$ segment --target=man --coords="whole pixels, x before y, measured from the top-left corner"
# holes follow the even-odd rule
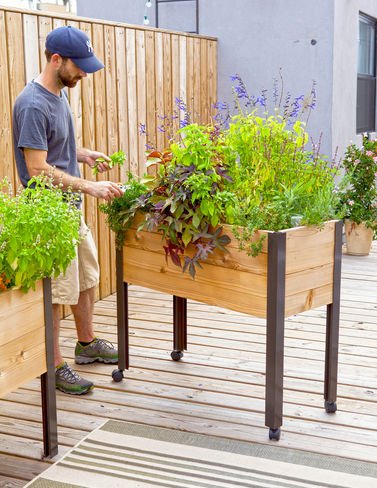
[[[38,77],[29,83],[16,100],[13,111],[13,132],[15,153],[18,172],[22,183],[26,185],[31,177],[41,174],[52,174],[55,183],[65,189],[70,189],[109,201],[115,197],[121,196],[122,191],[117,184],[109,181],[91,181],[81,178],[78,161],[93,167],[98,157],[106,161],[98,164],[99,172],[108,170],[108,157],[102,153],[85,149],[76,149],[72,115],[64,88],[73,87],[84,77],[104,67],[94,54],[90,40],[85,33],[73,27],[65,26],[54,30],[47,36],[45,53],[47,62],[45,67]],[[90,231],[82,220],[80,232],[84,237],[78,246],[77,259],[72,262],[64,275],[52,281],[52,291],[56,378],[56,387],[65,393],[76,394],[85,394],[93,388],[93,383],[81,377],[63,360],[59,345],[60,313],[59,304],[70,304],[75,320],[78,340],[75,350],[75,363],[85,364],[97,361],[108,363],[116,363],[118,359],[117,351],[111,343],[95,337],[92,323],[95,294],[95,288],[99,280],[99,269],[96,248]]]

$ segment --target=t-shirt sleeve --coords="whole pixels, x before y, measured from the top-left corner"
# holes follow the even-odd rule
[[[48,150],[47,138],[48,124],[46,116],[38,109],[34,107],[27,107],[19,113],[18,123],[19,131],[18,147],[21,148]]]

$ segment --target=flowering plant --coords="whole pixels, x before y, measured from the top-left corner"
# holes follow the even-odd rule
[[[227,104],[216,106],[223,111],[215,117],[215,123],[206,126],[190,123],[187,116],[181,118],[181,127],[173,136],[168,149],[161,151],[156,150],[147,152],[147,166],[157,165],[157,175],[142,182],[148,186],[143,191],[135,180],[128,182],[135,195],[140,190],[137,197],[130,202],[128,193],[101,208],[107,213],[110,227],[118,233],[117,243],[122,244],[118,231],[128,228],[137,211],[145,212],[144,220],[139,228],[162,232],[166,258],[195,277],[196,268],[217,249],[225,252],[231,238],[223,233],[222,224],[232,224],[235,237],[239,240],[239,247],[255,257],[262,249],[262,240],[255,238],[256,231],[261,229],[275,231],[300,225],[318,225],[335,217],[335,208],[338,204],[334,181],[337,170],[334,164],[328,164],[320,155],[317,147],[307,148],[309,137],[305,129],[305,124],[297,118],[315,105],[315,90],[308,99],[303,96],[279,100],[282,110],[277,109],[272,116],[266,112],[267,99],[264,91],[260,97],[248,96],[245,85],[238,75],[231,79],[236,83],[234,90],[237,114],[231,115]]]
[[[342,164],[344,171],[344,175],[340,185],[340,193],[339,191],[341,213],[347,218],[358,224],[363,223],[374,231],[375,237],[377,237],[377,187],[376,183],[377,173],[377,139],[371,140],[364,134],[362,147],[358,147],[354,144],[350,144],[347,148],[345,154]]]
[[[75,204],[75,196],[68,192],[63,192],[53,184],[51,179],[41,175],[30,180],[28,187],[19,191],[15,197],[10,184],[7,180],[0,181],[0,292],[13,287],[21,288],[25,292],[34,287],[37,280],[47,277],[56,276],[65,270],[75,256],[75,247],[79,240],[80,211]]]

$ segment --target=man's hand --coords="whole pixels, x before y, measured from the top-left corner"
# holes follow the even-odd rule
[[[111,159],[103,153],[96,151],[92,151],[88,149],[83,148],[78,150],[77,151],[77,155],[78,161],[88,164],[92,168],[97,167],[99,173],[110,170],[108,163]],[[104,161],[97,162],[95,161],[100,158],[104,160]]]
[[[115,198],[123,195],[124,190],[120,188],[118,184],[108,181],[86,181],[86,187],[84,191],[86,193],[97,198],[103,199],[106,201],[110,201]]]

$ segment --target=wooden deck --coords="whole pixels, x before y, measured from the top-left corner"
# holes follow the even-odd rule
[[[188,305],[189,349],[179,364],[170,360],[172,341],[172,297],[137,287],[130,287],[131,341],[131,367],[123,383],[113,383],[111,377],[112,366],[98,364],[78,367],[78,371],[96,383],[95,392],[83,397],[72,397],[58,392],[59,457],[90,431],[109,418],[179,429],[260,443],[270,443],[264,417],[265,320],[193,302]],[[371,255],[366,257],[343,256],[338,411],[335,415],[326,414],[323,407],[323,382],[325,310],[321,308],[286,319],[284,416],[281,441],[273,444],[282,449],[288,447],[317,453],[334,454],[347,458],[376,462],[377,455],[377,241]],[[34,380],[0,401],[0,487],[22,487],[29,480],[49,466],[49,462],[41,460],[42,437],[39,380]],[[115,295],[96,303],[95,320],[98,336],[116,342],[116,318]],[[72,364],[75,339],[74,322],[69,318],[63,322],[62,337],[65,356]]]

